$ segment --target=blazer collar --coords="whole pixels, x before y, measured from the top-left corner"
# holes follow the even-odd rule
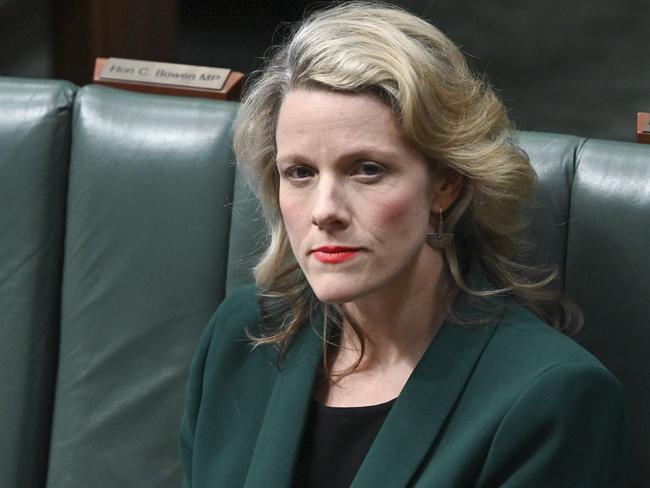
[[[495,330],[495,325],[461,326],[446,322],[440,329],[410,377],[386,419],[352,483],[351,488],[368,488],[380,486],[405,487],[414,476],[433,447],[439,434],[471,375],[477,362]]]
[[[386,419],[352,483],[351,488],[373,488],[379,486],[402,487],[409,483],[435,442],[446,420],[470,377],[477,362],[495,330],[497,321],[485,325],[463,326],[444,322],[410,377]],[[295,463],[298,456],[313,389],[322,361],[321,339],[312,327],[306,324],[297,335],[294,343],[284,359],[276,380],[250,465],[245,487],[291,487]],[[468,308],[460,306],[461,313]]]
[[[323,321],[319,316],[312,324],[305,323],[299,331],[281,363],[254,450],[245,484],[245,488],[292,487],[294,466],[299,454],[304,428],[311,400],[313,386],[318,376],[322,359],[322,344],[320,336],[314,329]]]

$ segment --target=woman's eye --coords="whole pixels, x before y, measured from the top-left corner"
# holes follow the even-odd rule
[[[308,167],[304,166],[292,166],[285,171],[285,176],[291,179],[300,180],[312,177],[314,173],[312,169]]]
[[[365,176],[371,177],[372,176],[377,176],[385,172],[384,171],[383,167],[378,164],[374,163],[367,162],[359,165],[357,171],[358,175]]]

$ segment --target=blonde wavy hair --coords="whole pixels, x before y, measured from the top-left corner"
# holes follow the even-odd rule
[[[463,176],[464,186],[460,197],[444,215],[446,231],[455,233],[455,240],[443,250],[446,266],[442,300],[448,315],[453,316],[453,303],[459,292],[476,297],[500,294],[512,295],[556,328],[579,327],[580,314],[565,297],[547,286],[555,277],[553,271],[540,275],[537,269],[518,263],[517,258],[524,243],[521,238],[525,225],[521,211],[522,203],[530,194],[536,178],[526,155],[517,145],[504,106],[489,86],[471,71],[461,51],[435,26],[400,8],[360,2],[350,2],[315,12],[295,28],[288,42],[279,48],[253,82],[247,86],[235,125],[234,145],[237,161],[259,199],[268,225],[270,244],[253,272],[270,314],[279,317],[279,325],[251,336],[254,345],[273,344],[284,351],[294,334],[319,306],[325,309],[324,351],[338,326],[352,326],[363,346],[363,338],[339,307],[319,305],[292,253],[279,208],[275,137],[277,117],[283,99],[290,90],[300,87],[376,95],[392,110],[404,134],[427,156],[434,171],[449,167]],[[473,289],[467,283],[467,273],[471,259],[477,259],[491,283],[491,288]]]

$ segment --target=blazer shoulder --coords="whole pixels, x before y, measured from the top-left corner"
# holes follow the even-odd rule
[[[243,330],[246,327],[256,324],[260,319],[260,313],[257,288],[253,283],[236,288],[227,294],[215,313],[211,321],[218,323],[220,327],[224,327],[230,332],[236,333]]]
[[[568,366],[559,370],[584,378],[587,370],[591,370],[595,377],[608,381],[616,388],[620,388],[620,383],[598,359],[574,340],[544,322],[523,306],[518,304],[510,304],[483,355],[484,364],[489,364],[491,369],[498,372],[515,384],[526,385],[546,372],[561,366]],[[576,368],[570,367],[575,364]]]
[[[554,329],[521,305],[510,304],[484,352],[469,389],[473,403],[479,399],[486,419],[497,420],[492,424],[493,435],[477,486],[530,487],[555,486],[590,487],[619,486],[615,481],[621,474],[626,402],[622,385],[602,363],[571,338]],[[579,453],[582,466],[589,466],[584,470],[576,470],[574,458],[565,453]],[[479,426],[483,420],[474,419]]]
[[[255,284],[248,284],[236,288],[228,293],[218,308],[217,313],[223,310],[229,314],[236,314],[238,317],[240,312],[244,313],[243,319],[246,315],[246,312],[258,312],[259,308],[258,296],[259,296],[258,290]],[[250,315],[259,315],[258,313]]]
[[[605,368],[599,360],[572,338],[544,322],[524,306],[519,304],[510,304],[496,331],[494,339],[498,345],[514,352],[524,350],[528,357],[542,362],[550,366],[566,363],[580,363],[591,364],[596,367]]]
[[[224,345],[233,344],[241,345],[248,342],[247,330],[256,326],[260,321],[260,314],[257,288],[253,285],[246,285],[232,290],[221,303],[208,323],[203,333],[193,361],[205,360],[207,354],[211,354],[216,350],[221,350]]]
[[[549,368],[540,374],[514,399],[496,428],[477,486],[528,487],[565,486],[580,488],[620,486],[624,467],[625,399],[619,382],[603,367],[588,363],[563,363]],[[577,458],[580,469],[576,469]]]

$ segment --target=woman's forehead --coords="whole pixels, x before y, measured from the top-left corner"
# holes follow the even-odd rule
[[[355,153],[372,151],[385,153],[394,151],[395,147],[406,144],[405,139],[392,113],[385,104],[374,96],[367,94],[351,94],[321,90],[292,90],[285,98],[280,109],[276,131],[276,144],[278,151],[278,158],[290,158],[295,151],[311,151],[323,145],[332,146],[344,146],[347,151]]]

